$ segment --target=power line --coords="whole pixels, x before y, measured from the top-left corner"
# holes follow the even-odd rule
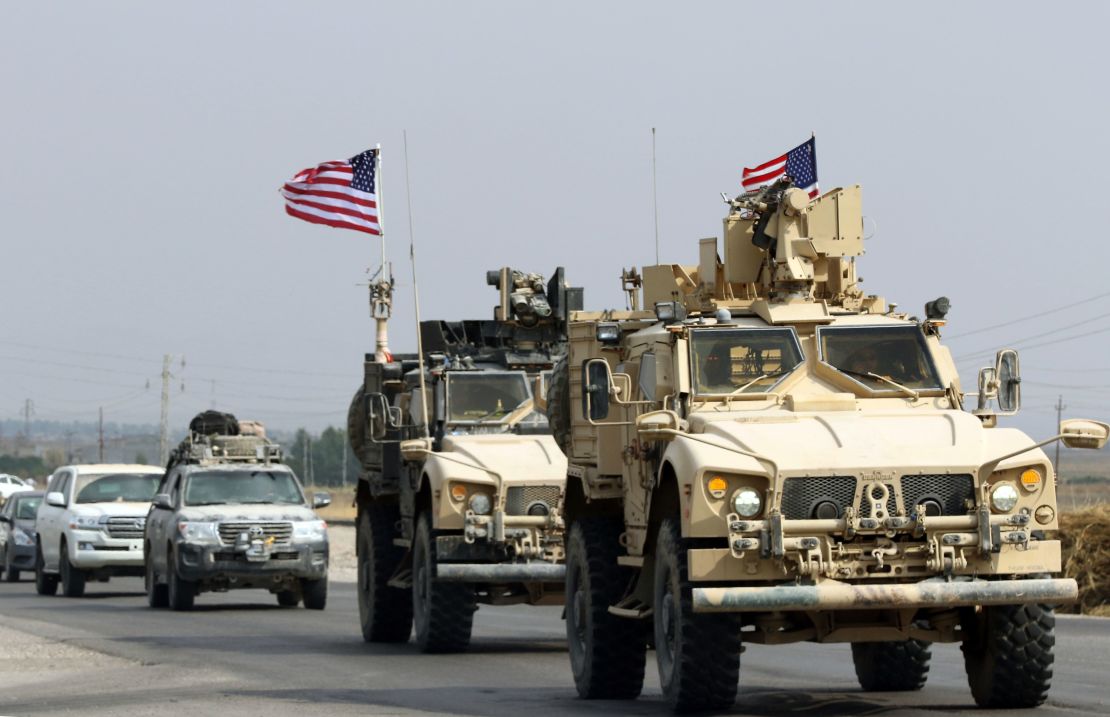
[[[1100,329],[1064,337],[1041,343],[1017,347],[1024,351],[1047,346],[1054,346],[1064,342],[1073,340],[1080,339],[1110,331],[1110,327],[1105,327]],[[988,355],[994,352],[993,348],[992,350],[985,350],[957,357],[955,361],[964,361]],[[1015,342],[1016,345],[1021,342]]]
[[[1078,322],[1055,328],[1051,330],[1032,335],[1010,342],[1012,345],[1020,347],[1025,342],[1049,336],[1110,317],[1110,311]],[[965,354],[965,356],[993,353],[996,349],[985,349],[971,354]]]
[[[948,341],[968,336],[991,331],[1045,316],[1093,301],[1110,296],[1110,292],[1105,292],[1094,296],[1072,303],[1009,321],[945,337]]]

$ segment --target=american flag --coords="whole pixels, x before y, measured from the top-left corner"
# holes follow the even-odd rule
[[[369,149],[350,159],[325,162],[316,167],[303,170],[283,185],[282,193],[286,201],[286,213],[309,222],[381,235],[375,184],[378,153],[379,149]]]
[[[794,186],[807,191],[811,199],[819,195],[816,164],[815,138],[811,138],[806,142],[796,147],[785,154],[753,168],[743,168],[742,187],[747,191],[770,184],[784,174],[788,174],[794,181]]]

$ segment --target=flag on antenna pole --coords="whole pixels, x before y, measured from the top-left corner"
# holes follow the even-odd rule
[[[816,164],[815,137],[808,140],[787,153],[753,168],[743,168],[742,185],[744,190],[748,191],[768,185],[786,173],[791,177],[795,186],[807,192],[811,199],[819,195]]]
[[[316,167],[303,170],[285,183],[281,191],[286,201],[286,213],[309,222],[381,235],[381,228],[376,187],[379,149],[369,149],[348,160],[336,160],[322,163]]]

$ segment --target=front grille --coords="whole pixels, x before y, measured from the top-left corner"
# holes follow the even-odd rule
[[[541,501],[547,504],[550,511],[555,511],[559,498],[561,489],[557,486],[513,486],[508,489],[506,496],[506,515],[526,515],[528,507],[537,501]]]
[[[218,551],[213,553],[213,560],[217,562],[227,562],[246,563],[250,562],[245,553],[238,553],[230,551]],[[269,560],[295,560],[299,557],[297,552],[274,552],[269,555]]]
[[[812,518],[817,505],[826,501],[832,502],[838,509],[838,516],[843,517],[845,507],[852,505],[855,496],[856,478],[852,476],[830,476],[826,477],[794,477],[784,480],[781,503],[781,511],[784,518],[798,520]]]
[[[935,500],[942,507],[942,515],[966,515],[969,509],[969,501],[974,501],[973,477],[969,474],[929,474],[925,475],[905,475],[901,478],[904,503],[908,515],[918,505],[927,499]]]
[[[273,538],[275,543],[289,543],[292,535],[292,524],[288,522],[221,522],[219,526],[219,534],[222,542],[226,544],[235,544],[241,534],[247,533],[250,540],[258,538],[264,539]],[[261,529],[261,534],[252,534],[252,528]]]
[[[108,519],[106,526],[109,537],[119,539],[139,539],[144,537],[145,517],[139,517],[135,518],[127,517],[112,517]]]

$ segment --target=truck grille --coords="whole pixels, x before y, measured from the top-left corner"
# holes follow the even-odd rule
[[[931,499],[939,503],[942,509],[942,515],[965,515],[969,510],[968,501],[974,501],[973,477],[969,474],[929,474],[925,475],[902,475],[902,488],[905,507],[908,514],[923,501]]]
[[[799,477],[787,478],[784,482],[781,503],[781,512],[786,519],[812,519],[816,505],[827,501],[833,503],[838,509],[838,516],[842,517],[846,506],[852,505],[855,496],[856,480],[855,476],[830,476],[826,477]]]
[[[561,491],[558,486],[513,486],[508,489],[506,496],[506,515],[527,515],[527,510],[529,506],[538,501],[546,503],[550,511],[554,511],[557,506]]]
[[[227,544],[234,544],[242,533],[247,533],[251,539],[260,538],[264,539],[273,538],[275,543],[290,543],[292,532],[292,524],[288,522],[221,522],[218,529],[221,541]],[[257,530],[252,536],[252,528]],[[256,533],[260,528],[261,534]]]
[[[119,539],[139,539],[143,537],[145,524],[145,517],[112,517],[108,519],[106,526],[109,537]]]

